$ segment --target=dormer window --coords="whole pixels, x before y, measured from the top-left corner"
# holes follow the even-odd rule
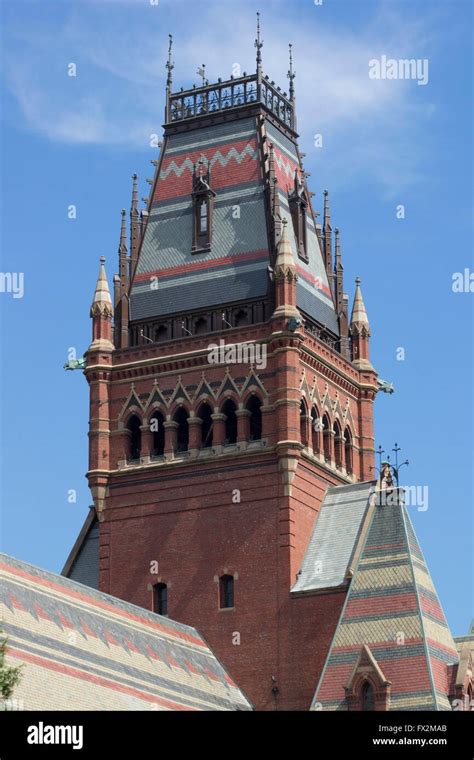
[[[199,210],[199,228],[198,233],[199,237],[207,236],[208,228],[208,219],[209,207],[208,200],[207,198],[200,201]]]
[[[297,246],[298,257],[307,263],[309,260],[307,250],[307,202],[305,190],[297,170],[295,170],[294,184],[294,188],[289,197],[289,204]]]
[[[203,160],[201,159],[198,164],[194,166],[192,198],[193,198],[193,239],[192,248],[193,252],[202,252],[210,249],[212,232],[212,221],[213,203],[216,193],[210,188],[210,168],[208,164],[206,173],[204,170]]]

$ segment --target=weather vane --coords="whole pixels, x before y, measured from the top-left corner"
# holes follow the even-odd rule
[[[172,50],[173,38],[171,34],[169,34],[169,40],[168,59],[166,64],[166,68],[168,72],[167,81],[167,87],[170,91],[172,83],[172,71],[174,68],[174,64],[172,61]]]
[[[296,72],[293,69],[292,46],[291,42],[289,45],[289,69],[287,75],[289,82],[289,92],[290,100],[294,100],[294,80],[296,76]]]
[[[197,69],[197,73],[202,79],[202,86],[204,87],[208,83],[206,79],[205,65],[203,62],[202,66]]]
[[[261,50],[263,46],[263,40],[260,39],[260,12],[257,12],[257,36],[254,44],[257,52],[257,67],[260,67],[262,61]]]

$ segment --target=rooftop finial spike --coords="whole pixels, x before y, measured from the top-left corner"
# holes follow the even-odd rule
[[[126,234],[126,210],[122,208],[121,217],[122,215],[121,224],[120,241],[119,248],[119,252],[123,254],[123,253],[127,253]]]
[[[342,260],[340,246],[340,230],[336,226],[335,231],[335,269],[342,268]]]
[[[107,278],[105,270],[105,256],[100,256],[100,268],[90,312],[90,317],[99,316],[112,316],[113,310]]]
[[[356,283],[356,287],[350,324],[351,324],[351,328],[356,327],[361,328],[362,326],[366,327],[368,336],[370,333],[369,323],[360,285],[361,281],[359,276],[357,276],[355,281]]]
[[[325,226],[329,231],[331,228],[330,220],[329,197],[328,190],[324,190],[324,207],[323,230]]]
[[[260,37],[260,12],[257,12],[257,36],[255,42],[255,46],[257,53],[256,57],[257,69],[257,77],[261,80],[262,72],[262,59],[261,50],[263,46],[263,41]]]
[[[166,87],[169,92],[171,91],[172,81],[172,71],[174,68],[174,62],[172,62],[172,50],[173,38],[171,34],[169,34],[169,38],[168,59],[166,64],[166,68],[168,72],[167,79]]]
[[[137,175],[135,172],[132,176],[133,185],[132,188],[132,198],[131,209],[133,212],[137,211],[138,213],[138,204],[137,181]]]
[[[287,74],[289,81],[289,93],[290,101],[294,102],[295,97],[294,86],[294,80],[296,76],[296,72],[293,69],[292,49],[292,45],[290,42],[289,47],[289,70]]]

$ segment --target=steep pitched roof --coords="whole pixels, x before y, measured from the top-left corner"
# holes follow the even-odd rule
[[[91,506],[77,539],[73,546],[69,555],[61,572],[62,575],[92,588],[98,589],[99,583],[99,523],[94,506]]]
[[[344,688],[359,656],[362,644],[367,644],[385,677],[391,684],[391,710],[449,710],[450,676],[450,665],[458,662],[458,654],[405,506],[396,498],[385,503],[375,502],[368,514],[369,523],[366,537],[313,702],[313,709],[347,710]]]
[[[338,587],[344,585],[348,578],[354,561],[354,553],[369,504],[369,500],[374,488],[375,480],[347,486],[332,487],[328,488],[325,496],[305,554],[299,576],[291,592],[306,592]]]
[[[222,303],[267,296],[268,239],[266,225],[264,191],[256,119],[247,118],[206,128],[199,128],[166,137],[148,221],[131,293],[131,320],[141,319],[194,309],[205,308]],[[212,246],[208,252],[192,253],[192,187],[193,167],[202,157],[210,167],[212,188],[217,194],[214,205]],[[158,288],[150,289],[151,276],[158,276]],[[237,206],[240,214],[232,213]]]
[[[236,107],[234,118],[210,125],[206,114],[194,118],[184,131],[177,122],[166,125],[163,146],[155,180],[148,219],[131,288],[130,303],[130,320],[142,320],[190,310],[204,309],[232,302],[267,297],[269,287],[268,266],[273,263],[273,247],[270,240],[269,221],[272,213],[268,183],[265,170],[269,142],[273,145],[280,218],[287,220],[291,247],[298,266],[297,307],[338,336],[339,327],[312,215],[306,214],[307,262],[298,258],[295,234],[288,198],[296,171],[301,174],[302,169],[296,142],[276,126],[277,120],[267,117],[260,121],[261,112],[257,110],[253,116],[245,115]],[[211,173],[210,187],[215,194],[212,224],[212,239],[210,250],[193,252],[193,210],[192,195],[194,166],[201,160]]]
[[[24,702],[25,709],[36,710],[230,710],[251,709],[250,704],[220,664],[196,630],[82,585],[0,553],[0,601],[2,626],[8,638],[7,657],[11,664],[25,663],[21,681],[15,690],[15,698]]]
[[[338,336],[339,328],[331,292],[316,232],[314,221],[310,212],[306,217],[306,243],[308,262],[303,261],[298,255],[294,228],[289,206],[288,195],[291,191],[296,170],[301,172],[302,168],[295,142],[281,132],[274,124],[267,120],[266,129],[268,140],[273,144],[275,168],[281,217],[288,222],[289,235],[293,256],[297,264],[297,271],[299,276],[297,284],[297,307]]]

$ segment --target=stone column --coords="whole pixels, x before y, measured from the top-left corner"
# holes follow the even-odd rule
[[[177,445],[177,435],[178,423],[169,419],[164,422],[165,436],[165,446],[164,448],[165,458],[169,460],[173,458],[176,451]]]
[[[140,426],[141,434],[141,460],[146,459],[148,462],[153,451],[153,433],[150,429],[149,423],[144,425]]]
[[[213,446],[216,450],[216,453],[220,453],[224,444],[225,438],[225,425],[226,417],[224,414],[217,412],[211,415],[213,423]]]
[[[242,408],[239,404],[239,408],[236,412],[238,428],[237,433],[237,442],[241,448],[245,448],[247,443],[249,439],[250,431],[250,418],[251,414],[249,410]]]
[[[312,448],[312,439],[310,434],[311,430],[311,416],[307,415],[300,416],[300,430],[303,434],[301,436],[301,443],[307,448]]]
[[[334,446],[335,434],[333,430],[329,430],[329,461],[328,463],[331,467],[335,467],[335,448]]]
[[[201,429],[202,421],[200,418],[193,416],[189,416],[188,421],[189,435],[189,439],[188,448],[191,457],[196,456],[201,448]]]
[[[262,421],[262,439],[266,439],[267,441],[270,437],[270,428],[272,420],[272,415],[275,411],[274,407],[269,405],[262,405],[261,409]]]

